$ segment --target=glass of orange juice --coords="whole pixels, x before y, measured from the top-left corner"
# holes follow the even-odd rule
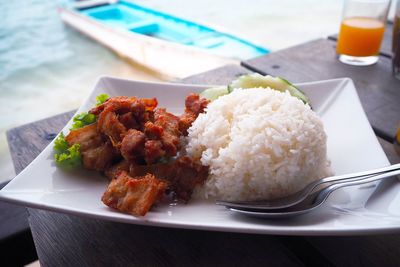
[[[351,65],[365,66],[375,64],[378,60],[378,56],[384,33],[388,12],[390,5],[390,0],[345,0],[337,46],[337,53],[341,62]]]

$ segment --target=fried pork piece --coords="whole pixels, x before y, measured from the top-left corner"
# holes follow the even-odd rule
[[[180,143],[179,139],[181,135],[181,131],[179,129],[179,118],[171,113],[167,112],[165,108],[157,108],[154,113],[154,124],[159,127],[163,128],[163,133],[161,137],[162,144],[167,156],[171,157],[176,155],[178,150],[180,149]]]
[[[142,126],[136,119],[133,112],[127,112],[129,113],[125,113],[119,116],[119,121],[123,124],[126,129],[133,129],[140,130]]]
[[[140,113],[144,113],[144,111],[153,111],[158,104],[157,99],[155,98],[147,99],[145,98],[139,99],[133,96],[132,97],[122,96],[113,97],[108,99],[102,104],[91,109],[89,112],[95,115],[99,115],[106,107],[113,106],[114,109],[119,111],[120,114],[125,113],[130,111],[134,111],[136,117],[140,117]],[[142,104],[144,108],[142,111]],[[139,107],[135,105],[140,105]]]
[[[64,138],[71,147],[74,144],[79,144],[80,146],[80,152],[85,151],[91,148],[96,147],[104,143],[104,139],[101,134],[97,131],[97,123],[92,123],[94,124],[87,125],[81,128],[74,130],[70,131],[70,133]]]
[[[155,98],[151,99],[140,99],[133,97],[120,96],[118,97],[109,98],[106,102],[90,110],[89,112],[98,116],[98,131],[108,136],[112,142],[113,146],[119,148],[122,140],[126,134],[128,129],[135,129],[140,130],[143,126],[145,122],[152,117],[147,112],[152,112],[157,105],[157,101]]]
[[[196,114],[200,114],[200,113],[204,112],[205,108],[206,108],[210,101],[204,98],[200,98],[200,97],[198,94],[192,93],[188,95],[185,100],[185,112],[187,112],[189,111]]]
[[[161,141],[159,140],[147,140],[145,144],[145,160],[147,164],[152,164],[156,162],[160,159],[166,155],[164,148],[163,150],[163,145]]]
[[[171,157],[175,156],[180,148],[180,140],[181,133],[179,129],[179,118],[171,113],[167,112],[164,108],[157,108],[154,113],[154,122],[149,121],[145,123],[144,127],[144,131],[147,140],[145,146],[145,160],[147,164],[152,164],[156,162],[164,156]]]
[[[131,163],[129,161],[125,160],[121,160],[121,161],[113,165],[106,169],[104,173],[108,179],[109,178],[111,180],[116,178],[122,171],[129,172]]]
[[[88,112],[95,115],[99,115],[102,112],[108,107],[113,106],[116,110],[117,106],[119,110],[123,111],[124,108],[126,113],[130,111],[130,105],[138,99],[136,97],[116,96],[118,97],[113,97],[109,98],[103,103],[98,106],[94,107]],[[125,113],[124,112],[120,112],[123,113]]]
[[[189,201],[193,192],[195,187],[204,183],[208,176],[208,167],[202,165],[198,162],[187,156],[183,156],[170,163],[147,165],[137,165],[131,164],[129,172],[131,176],[141,176],[150,173],[159,178],[160,179],[168,181],[169,187],[176,195],[179,200]]]
[[[185,100],[185,109],[184,113],[180,116],[179,125],[179,129],[184,136],[187,136],[188,132],[187,131],[188,129],[196,119],[201,112],[202,114],[210,101],[206,99],[202,98],[197,94],[192,93],[187,96]]]
[[[123,124],[118,120],[118,116],[113,112],[106,108],[103,112],[101,112],[98,118],[98,131],[104,134],[109,137],[114,147],[118,147],[120,144],[124,135],[125,135],[127,130]]]
[[[163,195],[167,186],[167,183],[158,179],[153,175],[150,174],[140,177],[133,178],[123,171],[117,176],[117,178],[111,181],[107,189],[102,196],[102,200],[104,204],[110,207],[126,213],[129,213],[136,216],[144,216],[150,209],[156,201],[160,199]]]
[[[204,99],[200,99],[197,94],[191,94],[186,98],[185,105],[186,107],[184,116],[180,118],[168,112],[163,108],[155,108],[157,104],[157,99],[139,99],[135,97],[113,97],[97,107],[94,108],[89,112],[98,116],[97,125],[97,131],[103,134],[109,138],[113,147],[121,151],[122,156],[127,160],[133,163],[140,164],[153,164],[165,157],[169,158],[176,156],[180,148],[180,137],[182,134],[182,129],[186,133],[191,124],[197,117],[199,113],[204,111],[208,101]]]
[[[103,171],[107,169],[113,162],[117,155],[113,147],[109,141],[108,141],[103,144],[97,147],[92,148],[85,151],[81,151],[82,157],[83,166],[88,169],[99,171]]]
[[[102,171],[108,168],[112,164],[115,159],[119,157],[119,154],[105,137],[97,131],[97,123],[94,123],[72,131],[65,137],[65,139],[69,145],[78,144],[80,145],[80,151],[82,155],[82,161],[85,168],[93,170]]]
[[[145,147],[146,137],[144,133],[140,131],[134,129],[130,129],[122,140],[120,149],[121,151],[121,155],[128,161],[139,164],[143,162],[143,158],[145,154]]]
[[[183,156],[178,158],[175,163],[175,171],[173,176],[168,178],[170,183],[171,183],[171,187],[179,199],[181,199],[185,201],[189,201],[194,190],[197,185],[202,185],[208,177],[209,167],[201,165],[201,163],[187,156]]]

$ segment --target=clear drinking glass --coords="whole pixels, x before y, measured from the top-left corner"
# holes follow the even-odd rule
[[[337,53],[341,62],[352,65],[364,66],[373,64],[377,62],[380,48],[384,33],[388,12],[390,5],[390,0],[345,0],[343,11],[341,25],[337,45]]]

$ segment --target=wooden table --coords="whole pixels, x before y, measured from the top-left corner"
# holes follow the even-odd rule
[[[41,210],[29,209],[29,220],[41,266],[262,266],[400,266],[400,234],[348,237],[297,237],[228,233],[140,226],[90,219]],[[400,162],[400,157],[395,153],[391,143],[396,125],[400,122],[400,90],[400,81],[393,79],[390,74],[390,59],[386,56],[382,57],[378,64],[370,67],[350,67],[337,62],[334,52],[335,41],[331,39],[321,39],[244,62],[241,66],[231,65],[184,79],[185,83],[225,84],[240,75],[254,71],[261,73],[283,76],[292,81],[297,82],[327,79],[346,76],[354,79],[359,94],[370,121],[384,149],[392,163]],[[7,134],[14,165],[17,173],[26,167],[50,141],[51,137],[61,129],[73,114],[71,112],[12,129]]]

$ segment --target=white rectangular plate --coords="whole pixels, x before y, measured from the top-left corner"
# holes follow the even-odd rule
[[[107,185],[107,180],[98,173],[84,170],[69,172],[56,167],[53,160],[52,144],[50,144],[32,163],[0,191],[0,199],[30,207],[96,218],[135,224],[169,227],[266,234],[313,235],[347,235],[391,232],[400,230],[400,186],[396,179],[383,183],[343,189],[335,192],[324,206],[311,213],[290,219],[274,220],[252,218],[234,214],[223,207],[215,205],[211,202],[195,200],[186,205],[180,204],[174,206],[160,205],[153,209],[145,217],[136,217],[118,212],[105,206],[100,199]],[[332,163],[333,170],[338,174],[365,170],[388,165],[389,163],[364,113],[352,81],[348,78],[300,84],[298,85],[310,97],[313,108],[322,118],[328,137],[328,156]],[[94,105],[96,95],[107,92],[110,96],[125,95],[134,95],[140,97],[157,97],[160,106],[178,114],[183,111],[185,96],[191,92],[199,92],[208,86],[140,82],[106,77],[99,80],[89,98],[79,109],[77,113],[89,110]],[[64,133],[68,132],[71,122],[64,128]]]

